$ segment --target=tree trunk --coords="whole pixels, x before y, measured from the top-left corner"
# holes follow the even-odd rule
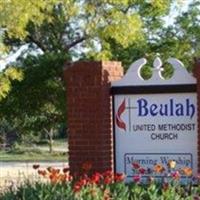
[[[52,153],[53,151],[53,129],[50,129],[49,134],[49,152]]]
[[[48,136],[48,138],[49,142],[48,140],[49,148],[49,153],[52,153],[53,151],[53,141],[54,143],[53,138],[53,133],[54,131],[52,127],[49,131],[46,129],[45,130],[45,131]]]

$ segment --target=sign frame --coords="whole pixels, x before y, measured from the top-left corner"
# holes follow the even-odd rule
[[[151,83],[151,80],[146,80],[151,84],[146,84],[144,79],[144,84],[142,83],[141,85],[141,77],[138,75],[142,66],[144,66],[140,64],[137,68],[138,69],[133,71],[133,66],[138,64],[136,63],[142,60],[142,58],[131,65],[132,69],[129,70],[123,79],[113,84],[112,83],[111,92],[112,97],[113,119],[113,134],[114,166],[114,170],[115,174],[117,172],[116,151],[116,127],[115,122],[116,124],[115,117],[116,112],[115,107],[115,99],[116,95],[121,95],[152,94],[166,94],[187,93],[196,93],[197,95],[197,86],[196,79],[193,77],[187,72],[188,73],[186,78],[187,79],[182,82],[178,80],[176,85],[176,76],[171,83],[167,80],[165,81],[164,79],[161,81],[154,79]],[[198,150],[199,146],[198,142],[199,138],[198,133],[198,108],[197,110],[197,122],[196,127],[197,125],[197,142],[196,140],[197,148],[197,156],[196,160],[197,166],[197,173],[199,170],[199,165],[200,155]],[[157,71],[155,70],[152,77],[155,77],[155,74],[158,73],[160,78],[162,78],[160,74],[159,73],[160,68],[162,65],[161,61],[157,57],[154,62],[154,68],[155,66],[156,68],[156,64],[160,66],[158,68],[157,66]],[[131,81],[130,77],[131,73],[133,76],[133,72],[138,73],[137,76],[134,74],[135,77],[137,77],[138,81],[133,78]],[[184,67],[181,72],[182,72],[183,70],[185,74],[186,69]],[[155,154],[159,154],[159,152],[155,152]],[[196,107],[198,107],[198,100],[197,103]],[[161,62],[159,63],[155,63],[157,61]],[[174,67],[175,69],[176,71],[176,67]],[[181,73],[179,74],[181,77]],[[189,80],[187,80],[188,77]],[[168,152],[165,153],[168,154]]]

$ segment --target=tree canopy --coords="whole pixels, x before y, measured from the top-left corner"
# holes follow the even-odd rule
[[[105,59],[122,61],[123,65],[127,68],[132,62],[141,57],[147,57],[150,65],[158,52],[163,60],[169,57],[175,57],[183,61],[188,68],[191,68],[191,62],[194,56],[200,56],[200,21],[200,0],[192,1],[187,11],[183,12],[173,19],[173,24],[167,26],[165,18],[178,0],[85,0],[28,0],[0,0],[0,8],[1,46],[1,51],[14,51],[21,46],[25,44],[29,45],[29,50],[34,50],[35,55],[26,57],[22,56],[16,62],[17,68],[8,68],[0,74],[0,118],[4,118],[24,130],[35,130],[36,131],[56,129],[60,123],[65,122],[65,92],[62,77],[62,68],[65,61],[71,61],[74,59],[88,59],[96,60]],[[172,70],[169,66],[165,64],[165,76],[168,77],[172,74]],[[151,68],[147,66],[143,71],[145,77],[149,77],[151,73]],[[12,85],[13,89],[7,98],[5,98],[9,91]],[[43,55],[37,55],[38,50],[42,51]],[[24,77],[21,82],[12,81],[13,79],[20,80]]]
[[[169,12],[172,0],[147,0],[143,1],[137,0],[65,0],[51,0],[47,1],[39,0],[36,1],[32,0],[28,1],[24,0],[20,1],[16,0],[11,0],[7,1],[0,1],[0,26],[4,28],[5,32],[5,44],[10,45],[20,45],[26,43],[32,43],[44,51],[57,52],[63,51],[67,53],[71,49],[78,44],[87,49],[93,51],[97,49],[97,45],[104,46],[107,44],[107,39],[111,38],[124,47],[127,47],[137,41],[143,41],[144,25],[153,18],[164,16]],[[108,51],[102,52],[100,57],[104,58],[108,57],[109,52]]]

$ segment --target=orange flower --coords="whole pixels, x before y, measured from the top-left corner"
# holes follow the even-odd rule
[[[67,180],[67,175],[65,174],[60,174],[58,177],[59,181],[64,182],[68,181]]]
[[[105,191],[104,189],[103,200],[111,200],[111,199],[110,195],[111,197],[110,192],[107,188]]]
[[[82,169],[85,171],[90,171],[92,167],[92,163],[89,161],[85,162],[82,164]]]
[[[59,176],[55,174],[50,174],[49,178],[51,182],[51,183],[55,183],[59,182]]]
[[[34,164],[33,166],[33,170],[34,168],[35,170],[39,168],[41,166],[38,164]]]
[[[187,167],[184,167],[182,170],[183,174],[187,176],[192,176],[192,172],[193,173],[191,168]]]
[[[60,170],[61,169],[56,169],[52,168],[51,173],[54,174],[59,174]]]
[[[168,166],[170,169],[174,169],[176,166],[176,161],[172,160],[169,160],[168,162]]]
[[[154,171],[157,173],[162,173],[166,170],[165,169],[161,164],[156,164],[154,167]]]

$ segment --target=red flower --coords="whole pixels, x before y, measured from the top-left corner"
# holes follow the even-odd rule
[[[133,176],[133,181],[136,183],[140,182],[141,178],[141,176],[140,175],[137,175]]]
[[[100,181],[102,177],[103,176],[99,173],[95,173],[91,178],[91,183],[98,184],[99,184]]]
[[[109,171],[106,171],[103,173],[104,181],[105,184],[109,184],[113,182],[114,178],[114,175],[112,171],[108,170]]]
[[[134,169],[139,169],[140,167],[139,163],[135,162],[133,162],[132,165]]]
[[[63,173],[65,173],[69,172],[69,168],[63,168]]]
[[[166,191],[167,191],[169,187],[169,183],[165,183],[167,182],[163,183],[163,190]]]
[[[122,173],[116,173],[114,177],[115,182],[120,182],[124,181],[125,177],[126,176]]]
[[[33,166],[33,170],[34,168],[35,170],[39,168],[41,166],[38,164],[34,164]]]
[[[180,175],[179,171],[174,171],[176,172],[172,172],[171,175],[174,180],[179,180],[180,179]]]
[[[71,181],[73,180],[73,177],[70,175],[68,175],[68,179],[66,180]]]
[[[44,170],[38,170],[38,174],[44,176],[46,176],[47,172]]]
[[[81,185],[78,183],[76,183],[73,188],[74,193],[75,192],[79,192],[81,189]]]
[[[83,178],[84,179],[82,179],[78,182],[81,186],[85,186],[87,184],[87,180]]]
[[[146,170],[143,168],[139,168],[139,173],[141,174],[145,174]]]
[[[112,183],[113,179],[114,178],[108,176],[104,178],[104,184],[106,184],[107,185]]]
[[[200,200],[200,197],[196,195],[193,197],[193,200]]]
[[[75,192],[79,192],[83,186],[85,186],[87,184],[87,180],[83,178],[82,179],[78,181],[74,184],[73,191]]]
[[[113,177],[113,172],[109,170],[108,170],[104,172],[103,175],[105,177],[109,176],[112,177]]]
[[[90,171],[92,167],[92,163],[89,161],[85,162],[82,164],[82,169],[85,171]]]

